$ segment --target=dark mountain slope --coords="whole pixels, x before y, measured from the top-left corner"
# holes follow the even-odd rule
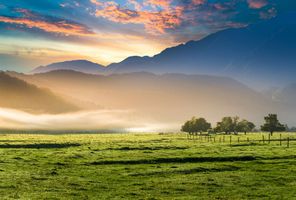
[[[57,96],[47,89],[42,89],[35,86],[17,78],[9,76],[9,75],[3,72],[0,72],[0,107],[10,108],[22,110],[34,113],[60,113],[74,111],[78,110],[78,108],[72,105],[61,98]]]
[[[130,57],[120,63],[112,64],[108,66],[109,73],[120,73],[146,71],[156,73],[167,73],[204,74],[234,77],[237,79],[253,85],[272,85],[288,83],[295,80],[296,67],[296,13],[287,13],[266,21],[241,28],[224,30],[213,34],[199,41],[191,41],[185,44],[170,48],[153,57]]]

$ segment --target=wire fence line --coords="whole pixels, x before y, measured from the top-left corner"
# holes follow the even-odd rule
[[[242,135],[236,134],[238,135],[229,135],[223,134],[225,135],[217,134],[187,134],[187,139],[190,140],[197,140],[201,142],[217,143],[221,143],[228,144],[232,146],[236,146],[239,144],[257,144],[255,143],[262,144],[277,144],[280,146],[285,146],[289,148],[296,139],[296,134],[293,135],[289,134],[274,134],[276,135],[257,133],[259,134]]]

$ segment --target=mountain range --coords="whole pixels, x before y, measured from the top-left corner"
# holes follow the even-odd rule
[[[192,116],[202,116],[207,118],[214,122],[219,120],[222,116],[229,115],[233,116],[236,115],[249,119],[259,124],[261,123],[264,115],[271,112],[277,113],[284,116],[287,123],[295,123],[291,117],[295,110],[279,102],[266,97],[262,94],[231,78],[206,75],[162,74],[164,75],[158,75],[146,72],[137,72],[125,74],[97,75],[87,74],[75,71],[62,70],[45,73],[30,75],[22,74],[14,72],[8,72],[9,75],[41,87],[48,88],[65,99],[70,100],[71,103],[83,110],[110,109],[132,111],[135,119],[143,119],[152,120],[162,123],[172,123],[177,124]],[[82,103],[80,102],[88,102],[88,104]]]
[[[92,74],[104,74],[125,73],[146,71],[157,74],[170,73],[197,74],[203,74],[232,77],[249,85],[258,88],[258,87],[281,86],[295,81],[296,65],[296,20],[296,13],[290,12],[278,16],[269,20],[266,20],[259,23],[240,28],[235,28],[223,30],[210,35],[198,41],[192,41],[167,49],[152,57],[145,56],[143,57],[135,56],[129,57],[118,63],[113,63],[105,67],[101,65],[92,63],[88,61],[71,61],[53,64],[33,70],[32,73],[38,73],[61,69],[69,69]]]
[[[159,54],[152,57],[130,57],[119,63],[115,63],[108,66],[108,70],[114,73],[122,73],[140,71],[146,71],[156,73],[167,73],[204,74],[224,76],[232,77],[249,84],[253,86],[280,85],[295,81],[296,65],[296,13],[286,13],[266,21],[240,28],[226,29],[210,35],[198,41],[190,41],[185,44],[166,49]]]

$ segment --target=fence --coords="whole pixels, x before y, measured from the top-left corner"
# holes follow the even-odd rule
[[[293,141],[296,141],[296,135],[295,133],[295,137],[293,136],[288,135],[276,134],[273,136],[270,134],[263,134],[257,133],[259,134],[242,135],[223,135],[219,134],[215,135],[203,134],[187,134],[187,139],[190,140],[198,140],[204,142],[223,143],[227,143],[230,145],[234,145],[246,143],[245,144],[251,143],[250,144],[258,143],[265,144],[269,144],[277,142],[278,145],[279,143],[279,146],[285,146],[288,148],[290,147]]]

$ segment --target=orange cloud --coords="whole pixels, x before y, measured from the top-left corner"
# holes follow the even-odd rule
[[[103,6],[104,3],[101,2],[96,0],[90,0],[90,2],[98,6]]]
[[[94,33],[89,30],[84,26],[77,24],[67,22],[64,20],[59,21],[55,22],[44,21],[36,19],[22,18],[12,18],[8,17],[0,16],[0,22],[23,25],[29,28],[37,28],[47,32],[63,34],[63,35],[86,36],[92,36],[96,34]]]
[[[248,0],[249,7],[253,9],[259,9],[267,5],[269,3],[265,0]]]
[[[169,1],[159,1],[149,0],[150,4],[157,5],[165,8],[159,11],[154,11],[142,10],[144,11],[136,10],[132,10],[127,8],[123,8],[119,6],[119,5],[112,1],[107,2],[103,3],[103,6],[99,6],[100,8],[96,10],[96,16],[105,18],[111,21],[126,24],[130,23],[137,24],[143,24],[148,32],[154,34],[158,34],[165,33],[165,29],[171,29],[181,25],[182,21],[184,8],[181,6],[169,7]],[[98,4],[95,5],[101,5],[101,2],[96,1]]]

